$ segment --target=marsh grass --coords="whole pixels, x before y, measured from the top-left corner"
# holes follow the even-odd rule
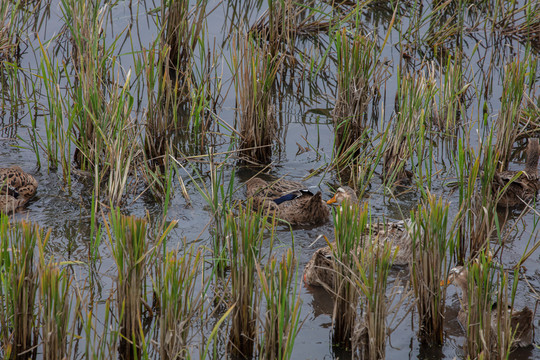
[[[333,291],[337,295],[334,302],[333,319],[333,327],[332,338],[333,344],[347,349],[352,350],[352,339],[354,332],[357,319],[358,291],[353,279],[358,277],[358,268],[355,261],[356,254],[362,247],[365,240],[363,232],[366,227],[368,219],[368,214],[367,203],[361,207],[356,204],[350,204],[345,202],[333,213],[336,244],[333,250],[333,254],[335,261],[335,278]]]
[[[235,51],[232,56],[233,77],[239,113],[237,120],[239,124],[240,142],[238,146],[239,156],[243,162],[255,164],[265,164],[271,162],[272,146],[276,138],[277,125],[274,106],[272,102],[272,95],[277,72],[283,58],[272,55],[264,45],[260,47],[256,45],[251,35],[244,36],[238,35],[233,40],[232,47]]]
[[[443,345],[444,316],[444,312],[446,293],[439,283],[445,278],[450,263],[447,259],[447,254],[452,257],[454,249],[452,235],[448,233],[448,203],[437,197],[428,193],[426,198],[411,215],[412,226],[408,230],[411,235],[412,243],[412,261],[410,265],[413,290],[417,299],[416,305],[420,320],[420,328],[419,335],[421,340],[429,344]]]
[[[295,339],[300,329],[300,314],[302,302],[299,295],[299,289],[296,281],[297,270],[296,261],[292,248],[283,253],[280,262],[273,254],[269,259],[267,264],[263,269],[257,264],[257,272],[262,293],[266,302],[266,311],[261,314],[262,325],[259,346],[259,359],[290,359],[292,354]]]
[[[171,222],[156,239],[152,247],[148,238],[147,221],[133,216],[125,216],[121,214],[119,209],[115,209],[110,213],[109,221],[104,221],[111,251],[117,267],[118,274],[116,282],[116,301],[119,313],[121,339],[119,347],[120,355],[128,359],[137,358],[146,351],[146,346],[142,326],[142,308],[145,297],[147,267],[152,261],[156,252],[156,248],[160,246],[171,229],[175,226],[176,222]]]
[[[360,146],[366,144],[356,144],[357,139],[361,138],[367,126],[369,104],[378,96],[380,87],[384,77],[384,68],[379,61],[380,51],[375,42],[360,34],[349,35],[345,29],[336,34],[335,43],[337,58],[337,97],[333,113],[333,119],[335,131],[334,143],[335,149],[335,157],[339,157],[344,153],[351,151],[351,147],[355,145],[357,151]]]
[[[40,295],[41,305],[40,312],[42,317],[43,355],[43,359],[59,359],[70,358],[71,354],[68,351],[68,344],[72,344],[69,340],[69,328],[72,306],[72,298],[70,294],[71,278],[68,272],[51,263],[40,263]]]
[[[425,75],[410,75],[401,73],[398,77],[398,89],[396,97],[396,108],[389,125],[391,129],[384,155],[383,170],[383,176],[385,184],[405,185],[412,177],[412,172],[405,168],[407,162],[413,159],[420,138],[418,135],[421,129],[425,129],[430,120],[431,109],[433,98],[437,91],[435,84],[435,79],[430,68]]]
[[[439,85],[438,102],[433,108],[432,123],[440,129],[443,134],[450,136],[454,134],[458,130],[458,126],[463,115],[466,114],[466,105],[465,100],[470,83],[466,82],[465,75],[465,71],[462,64],[463,59],[459,56],[454,57],[448,56],[445,67],[440,70],[439,77]]]
[[[469,269],[467,283],[468,286],[467,293],[464,299],[467,303],[461,305],[467,310],[467,351],[468,355],[475,358],[479,354],[483,354],[484,358],[491,358],[490,354],[495,348],[495,339],[491,333],[491,319],[493,299],[496,297],[497,286],[495,284],[495,273],[492,268],[491,260],[487,254],[481,251],[476,258],[476,260],[469,264]]]
[[[244,209],[239,207],[237,215],[230,210],[225,221],[225,228],[230,268],[231,299],[234,305],[231,318],[228,346],[228,351],[233,358],[251,358],[254,353],[254,346],[257,334],[257,319],[260,309],[260,290],[257,281],[257,264],[261,262],[263,240],[265,236],[265,229],[270,225],[270,245],[273,241],[273,234],[275,223],[275,218],[271,218],[266,214],[259,212],[253,213],[251,200]]]
[[[501,102],[501,108],[496,123],[498,131],[497,133],[496,150],[499,155],[499,162],[498,171],[506,171],[511,158],[513,146],[521,131],[520,123],[522,103],[527,84],[526,79],[530,64],[530,57],[526,54],[523,60],[519,59],[510,63],[505,66],[503,86],[503,92]]]
[[[387,326],[387,316],[391,310],[389,305],[395,298],[397,294],[396,287],[391,287],[387,294],[387,287],[391,265],[396,254],[389,242],[379,243],[373,240],[372,234],[367,233],[362,249],[355,258],[355,271],[357,275],[353,277],[358,293],[362,300],[362,318],[358,319],[352,339],[353,352],[363,359],[384,359],[386,354],[386,343],[387,337],[390,332]]]
[[[464,264],[468,251],[471,258],[475,257],[477,253],[487,245],[490,238],[498,228],[498,220],[496,210],[497,199],[501,194],[494,193],[492,189],[493,179],[496,171],[498,157],[492,145],[493,133],[491,132],[488,137],[481,145],[478,153],[467,144],[463,143],[462,140],[458,140],[457,155],[455,162],[458,184],[459,211],[455,216],[452,227],[456,233],[455,253],[458,264]]]
[[[183,359],[189,357],[188,344],[189,333],[202,308],[204,300],[204,293],[196,291],[201,272],[204,259],[204,255],[201,249],[197,249],[193,246],[186,247],[182,254],[179,250],[167,252],[164,260],[158,271],[158,277],[154,280],[157,285],[156,292],[159,296],[160,322],[159,326],[160,342],[160,359]]]
[[[50,236],[50,231],[45,232],[36,225],[26,221],[10,224],[8,215],[0,214],[0,266],[2,270],[0,274],[0,331],[2,339],[3,357],[7,359],[20,359],[36,355],[39,329],[38,325],[42,315],[36,311],[38,303],[37,295],[39,287],[39,276],[36,266],[34,253],[37,243],[45,243]]]

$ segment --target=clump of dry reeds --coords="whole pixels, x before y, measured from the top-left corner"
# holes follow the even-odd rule
[[[360,208],[358,204],[352,204],[345,202],[334,213],[334,228],[336,244],[333,250],[335,272],[334,279],[334,292],[336,296],[333,313],[333,343],[350,350],[352,349],[352,340],[355,329],[357,316],[358,294],[354,279],[359,277],[359,270],[355,260],[357,256],[358,249],[363,248],[363,241],[366,241],[363,233],[367,225],[368,213],[367,204]]]
[[[272,145],[275,139],[277,127],[274,107],[272,103],[272,94],[277,71],[281,58],[272,56],[267,50],[266,45],[257,46],[251,36],[238,36],[233,43],[232,47],[237,49],[238,53],[233,53],[232,60],[234,72],[234,80],[239,113],[238,121],[239,123],[240,143],[238,147],[240,158],[247,163],[264,164],[270,162],[272,153]]]
[[[447,253],[452,257],[453,253],[452,237],[448,235],[447,225],[448,221],[448,203],[443,203],[442,199],[428,193],[425,200],[411,216],[412,227],[408,229],[413,243],[412,248],[412,262],[410,266],[412,273],[412,283],[414,292],[417,299],[416,303],[420,321],[420,339],[427,343],[441,345],[443,341],[443,335],[445,296],[445,291],[440,285],[442,279],[447,278],[445,273],[448,268]]]

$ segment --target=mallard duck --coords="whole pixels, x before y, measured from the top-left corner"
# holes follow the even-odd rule
[[[318,225],[328,221],[330,213],[328,207],[322,199],[322,195],[319,190],[315,195],[300,183],[281,179],[271,183],[259,178],[252,178],[246,182],[246,196],[253,199],[253,204],[255,211],[261,208],[275,212],[276,217],[293,225]]]
[[[370,224],[366,230],[366,233],[371,232],[371,239],[375,244],[380,245],[387,243],[391,243],[392,250],[395,254],[393,265],[401,266],[408,265],[412,257],[412,241],[406,227],[411,225],[408,220],[402,221]],[[309,262],[306,265],[304,272],[304,281],[307,285],[320,286],[332,288],[334,279],[333,272],[333,254],[332,249],[334,242],[328,246],[316,250]],[[329,204],[341,204],[345,201],[352,203],[358,202],[358,198],[355,192],[352,188],[345,186],[338,188],[335,194],[331,199],[326,202]]]
[[[525,306],[521,311],[511,311],[510,316],[510,325],[512,332],[515,332],[512,347],[525,347],[531,345],[533,341],[533,311]],[[463,328],[467,330],[468,300],[468,268],[461,266],[457,266],[450,270],[447,284],[453,284],[461,289],[461,307],[457,319]],[[491,330],[492,336],[496,336],[497,332],[497,304],[493,304],[491,312]]]
[[[8,168],[0,168],[0,212],[6,213],[8,214],[14,212],[19,208],[23,206],[36,194],[38,183],[34,177],[26,173],[19,166],[12,166]]]
[[[538,163],[540,152],[539,138],[529,139],[529,141],[526,152],[526,165],[524,170],[520,175],[518,171],[511,171],[495,172],[492,187],[495,194],[498,194],[504,187],[508,185],[507,189],[504,192],[498,202],[498,205],[502,207],[515,207],[529,202],[535,198],[540,188],[540,183],[538,173]],[[517,179],[508,184],[517,174]]]
[[[371,239],[375,245],[381,246],[387,243],[391,244],[392,253],[396,253],[392,264],[398,266],[404,266],[408,265],[412,257],[412,241],[406,227],[406,221],[401,221],[382,223],[369,224],[366,234],[371,230]],[[332,289],[334,280],[333,257],[333,250],[335,242],[329,245],[316,250],[309,262],[306,265],[304,271],[304,281],[306,285],[326,287]]]

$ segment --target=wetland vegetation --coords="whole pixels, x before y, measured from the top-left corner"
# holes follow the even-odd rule
[[[540,288],[539,219],[535,195],[539,189],[538,164],[540,128],[540,3],[536,1],[479,1],[159,0],[149,1],[7,0],[0,2],[0,357],[8,359],[256,359],[390,358],[533,359],[540,356],[528,326],[538,326],[536,307]],[[321,221],[283,221],[281,207],[311,196],[327,200],[344,188],[354,191],[354,199],[324,206]],[[331,286],[309,286],[302,281],[305,266],[317,249],[328,246],[322,258]],[[245,186],[256,176],[276,186],[284,179],[302,181],[306,187],[271,195],[268,188],[246,197]],[[8,176],[13,166],[40,184],[30,191]],[[457,269],[467,269],[460,291],[448,285],[457,279]],[[402,247],[392,240],[391,231],[399,231]]]

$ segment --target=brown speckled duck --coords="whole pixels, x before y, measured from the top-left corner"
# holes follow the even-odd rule
[[[510,316],[510,329],[515,332],[512,344],[512,348],[521,347],[527,347],[533,343],[533,311],[525,306],[521,311],[511,311]],[[448,284],[453,284],[461,289],[461,307],[457,319],[464,329],[467,329],[468,303],[468,268],[461,266],[457,266],[450,270],[448,280]],[[491,311],[491,334],[496,337],[497,331],[497,309],[495,304]]]
[[[392,252],[396,254],[392,265],[402,266],[407,265],[412,257],[412,241],[407,230],[407,222],[402,220],[397,222],[379,223],[371,224],[366,230],[366,234],[370,231],[372,240],[376,245],[391,242]],[[304,271],[304,282],[308,285],[332,288],[334,279],[333,260],[332,243],[328,246],[317,249],[307,264]],[[342,204],[346,199],[349,203],[358,202],[357,196],[353,189],[345,186],[338,188],[335,194],[328,202],[330,204]]]
[[[515,207],[529,202],[535,198],[540,188],[540,183],[538,173],[538,163],[540,152],[539,138],[529,139],[529,141],[526,152],[526,165],[524,170],[508,187],[501,196],[497,204],[502,207]],[[495,173],[492,188],[495,194],[498,194],[510,181],[514,177],[520,172],[518,171],[505,171]]]
[[[271,183],[259,178],[252,178],[246,182],[246,196],[253,199],[253,204],[255,211],[261,208],[275,212],[276,217],[293,225],[318,225],[322,224],[328,220],[330,215],[328,207],[322,199],[322,195],[320,191],[314,194],[308,190],[300,183],[281,179]]]
[[[0,168],[0,212],[10,214],[23,206],[36,194],[38,183],[34,177],[26,173],[19,166],[12,166],[8,168]]]

